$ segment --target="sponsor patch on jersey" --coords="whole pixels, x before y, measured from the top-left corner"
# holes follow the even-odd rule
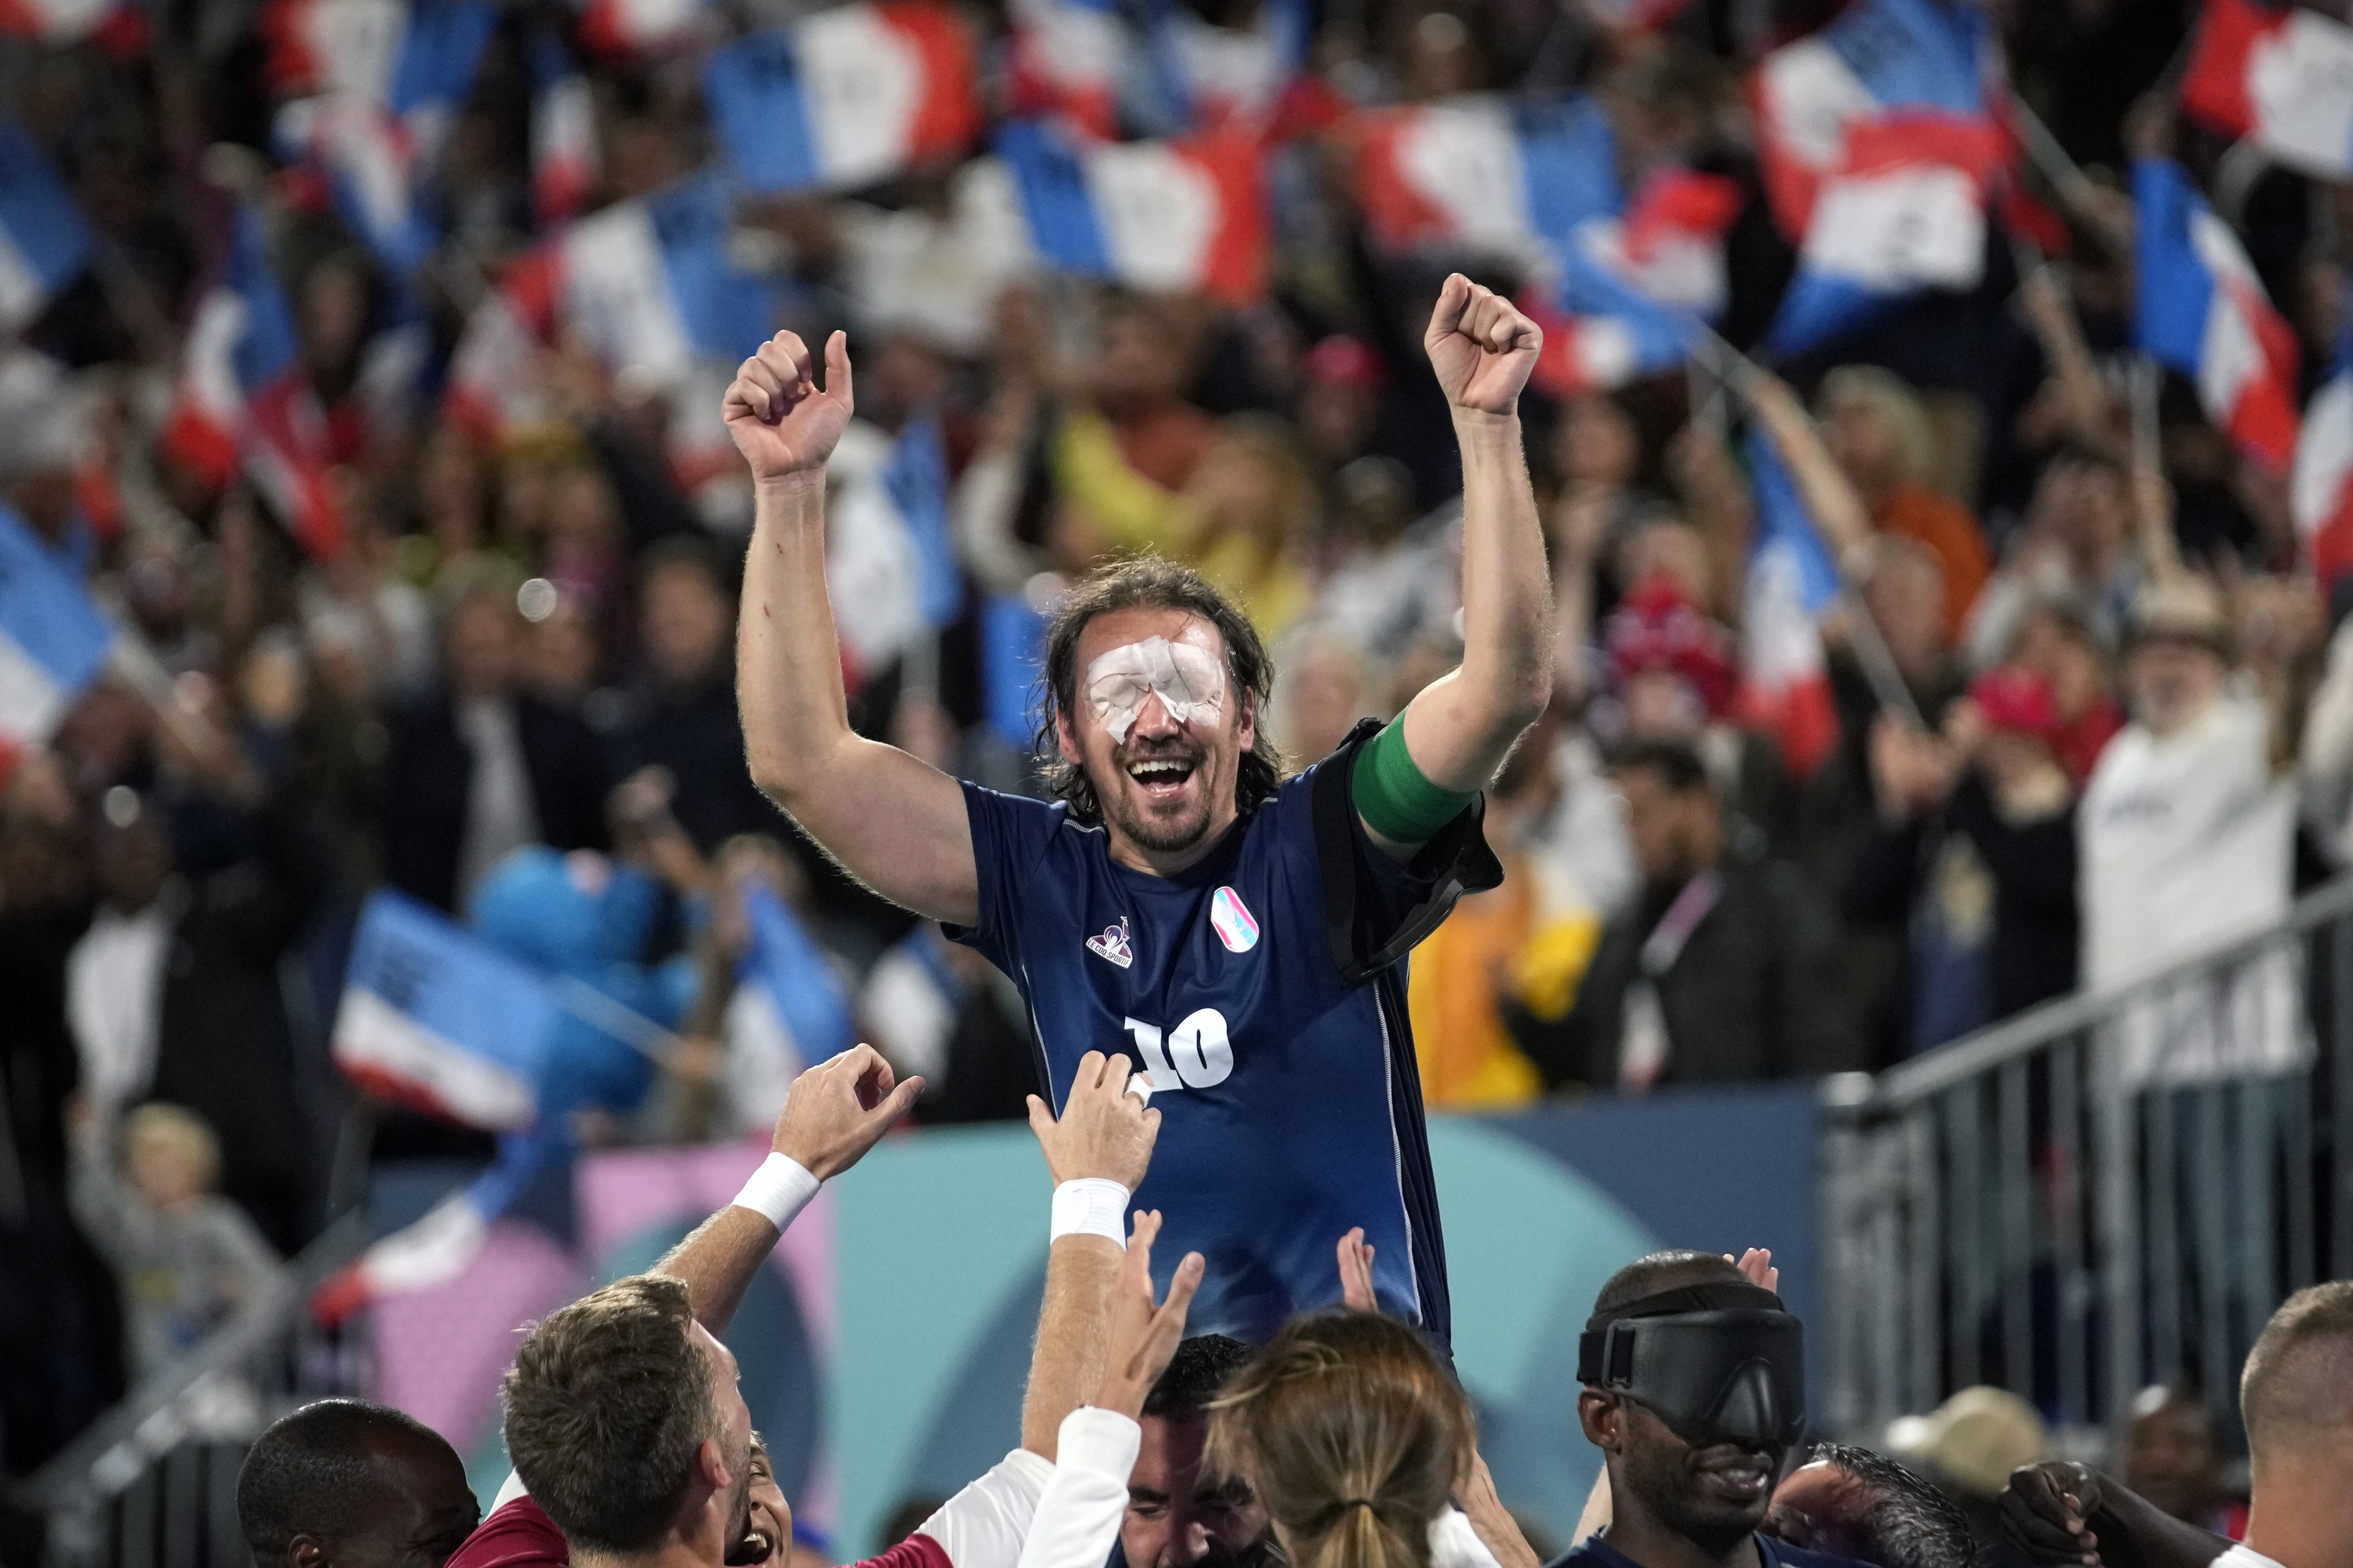
[[[1231,886],[1220,886],[1213,895],[1210,916],[1213,927],[1223,944],[1230,951],[1238,953],[1250,950],[1259,942],[1260,927]]]
[[[1128,920],[1124,916],[1118,923],[1086,940],[1086,947],[1098,956],[1123,969],[1132,967],[1133,953],[1129,939]],[[1256,935],[1253,925],[1252,941]]]

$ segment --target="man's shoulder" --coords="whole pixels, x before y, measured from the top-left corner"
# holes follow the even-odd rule
[[[533,1499],[526,1495],[517,1498],[494,1510],[460,1546],[448,1561],[447,1568],[562,1568],[569,1563],[568,1544],[561,1531]]]
[[[1775,1538],[1760,1534],[1757,1538],[1762,1568],[1873,1568],[1859,1560],[1791,1546]]]

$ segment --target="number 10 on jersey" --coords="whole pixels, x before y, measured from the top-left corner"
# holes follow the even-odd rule
[[[1179,1089],[1207,1089],[1226,1080],[1232,1069],[1233,1058],[1226,1018],[1215,1009],[1204,1008],[1191,1013],[1165,1036],[1162,1027],[1132,1018],[1124,1018],[1124,1026],[1133,1036],[1155,1092]]]

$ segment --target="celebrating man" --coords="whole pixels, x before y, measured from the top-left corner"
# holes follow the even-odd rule
[[[1288,1316],[1337,1295],[1330,1237],[1361,1221],[1380,1261],[1375,1281],[1383,1308],[1442,1337],[1449,1326],[1440,1238],[1398,960],[1464,890],[1501,876],[1479,833],[1479,793],[1547,700],[1549,586],[1515,405],[1542,344],[1539,330],[1506,300],[1457,275],[1441,290],[1424,342],[1451,405],[1464,466],[1463,658],[1377,733],[1364,725],[1335,755],[1286,781],[1264,725],[1271,668],[1250,621],[1196,573],[1150,557],[1111,565],[1074,586],[1048,636],[1044,727],[1060,803],[1050,806],[960,784],[910,755],[850,731],[825,576],[825,464],[852,412],[852,372],[842,333],[827,342],[824,388],[800,340],[783,332],[741,366],[723,413],[756,481],[757,510],[739,620],[739,694],[753,778],[831,855],[889,899],[944,922],[1011,975],[1029,1001],[1056,1102],[1085,1050],[1125,1050],[1147,1074],[1165,1122],[1143,1204],[1169,1215],[1168,1258],[1198,1249],[1209,1261],[1194,1328],[1261,1339]]]

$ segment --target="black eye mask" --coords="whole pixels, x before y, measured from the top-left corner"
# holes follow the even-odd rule
[[[1693,1287],[1643,1298],[1590,1319],[1578,1344],[1580,1382],[1638,1401],[1657,1414],[1676,1434],[1693,1444],[1730,1441],[1768,1447],[1788,1447],[1801,1436],[1805,1426],[1802,1325],[1782,1308],[1777,1295],[1754,1285],[1726,1283]]]

